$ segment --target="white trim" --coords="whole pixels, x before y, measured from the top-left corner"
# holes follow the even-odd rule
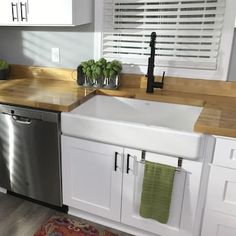
[[[195,69],[163,67],[155,67],[154,71],[155,75],[161,75],[166,70],[166,75],[171,76],[184,77],[200,79],[215,80],[227,81],[229,65],[230,61],[230,56],[232,48],[235,22],[235,18],[236,0],[226,0],[225,18],[224,21],[221,41],[220,46],[220,50],[219,54],[217,70],[205,70]],[[103,15],[103,0],[95,0],[95,21],[94,54],[94,58],[96,59],[101,57],[102,41]],[[147,70],[147,66],[127,65],[123,65],[122,72],[127,73],[142,74],[146,74]]]
[[[94,25],[95,29],[94,38],[94,59],[96,60],[100,58],[101,57],[102,47],[102,38],[103,20],[103,5],[104,1],[102,0],[95,0],[95,12]]]

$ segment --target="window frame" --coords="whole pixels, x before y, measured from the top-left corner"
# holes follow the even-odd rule
[[[236,0],[226,0],[226,4],[224,21],[223,26],[221,39],[219,51],[219,55],[217,65],[217,70],[209,70],[185,68],[163,67],[154,67],[154,75],[162,75],[164,70],[168,76],[181,77],[199,79],[216,80],[227,81],[231,54],[234,32],[235,21],[236,11]],[[95,18],[94,25],[95,29],[94,38],[94,58],[97,59],[101,57],[102,53],[102,42],[103,20],[103,12],[104,0],[95,0]],[[147,74],[147,66],[140,66],[129,64],[123,64],[123,73],[142,74]]]

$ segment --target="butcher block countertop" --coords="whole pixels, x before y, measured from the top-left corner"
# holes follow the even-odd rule
[[[194,131],[209,134],[232,137],[236,137],[236,82],[230,82],[214,81],[180,78],[166,77],[163,90],[155,89],[154,94],[147,94],[145,90],[146,84],[146,77],[139,75],[123,75],[121,78],[121,87],[117,90],[110,90],[100,89],[98,90],[79,87],[75,81],[76,75],[75,71],[67,69],[61,69],[11,65],[11,75],[9,80],[0,80],[0,103],[5,104],[24,106],[39,109],[51,110],[60,112],[65,111],[70,111],[93,96],[97,94],[112,96],[118,96],[157,101],[190,105],[197,106],[202,106],[203,110],[195,124]]]
[[[68,81],[49,79],[44,78],[40,79],[30,78],[22,78],[20,79],[14,79],[3,81],[2,79],[0,82],[0,103],[31,107],[39,109],[44,109],[56,111],[70,111],[95,94],[95,89],[89,89],[79,88],[74,81]]]

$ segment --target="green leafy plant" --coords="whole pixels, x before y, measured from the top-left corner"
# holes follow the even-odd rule
[[[122,68],[122,66],[120,62],[116,60],[110,61],[112,62],[106,62],[108,61],[104,58],[102,58],[97,61],[96,62],[92,59],[81,63],[82,67],[82,70],[86,77],[90,82],[92,84],[94,84],[94,86],[103,86],[104,81],[105,77],[108,82],[109,82],[110,79],[114,79],[121,72]]]
[[[92,67],[94,66],[95,62],[92,58],[91,60],[85,61],[81,63],[82,67],[82,70],[88,80],[92,83],[93,78],[93,74]]]
[[[107,64],[107,60],[105,58],[101,58],[100,60],[99,58],[99,62],[98,60],[97,64],[101,69],[101,76],[104,77],[104,71],[106,68]]]
[[[91,69],[92,71],[92,76],[93,80],[95,80],[100,77],[102,77],[102,69],[99,64],[100,63],[96,62],[92,65]]]
[[[8,69],[8,67],[9,67],[7,62],[3,60],[0,59],[0,68],[1,70]]]
[[[117,76],[121,72],[122,68],[122,66],[120,62],[116,60],[112,60],[114,61],[109,62],[108,61],[104,70],[104,76],[107,78],[113,78]]]

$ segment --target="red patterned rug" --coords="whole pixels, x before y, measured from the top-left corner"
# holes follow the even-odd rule
[[[108,231],[107,230],[99,229],[99,227],[95,227],[87,223],[82,222],[77,220],[73,220],[65,217],[55,216],[53,216],[44,224],[41,227],[34,235],[35,236],[120,236],[118,235]]]

